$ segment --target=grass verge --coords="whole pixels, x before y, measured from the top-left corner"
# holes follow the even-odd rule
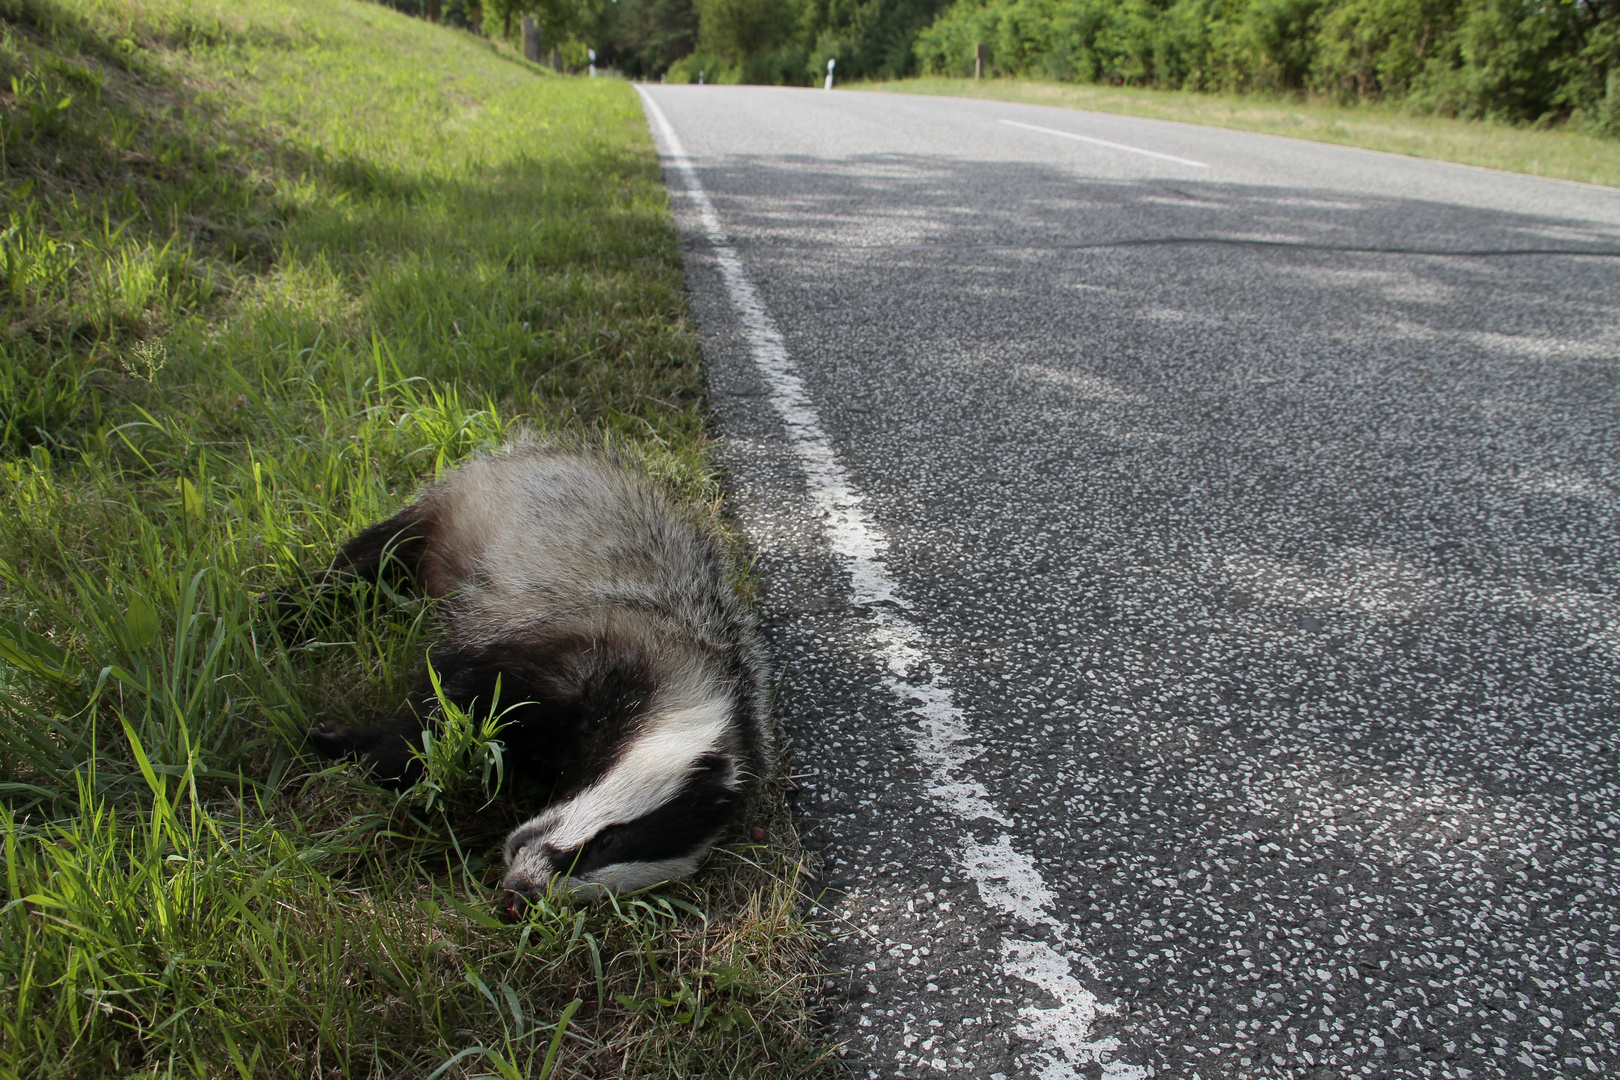
[[[1408,114],[1393,106],[1367,105],[1344,106],[1323,102],[1250,95],[1241,96],[1014,79],[970,79],[929,77],[894,81],[849,84],[847,89],[958,96],[1067,107],[1285,136],[1607,186],[1620,186],[1620,142],[1570,130],[1540,130],[1497,123]]]
[[[767,840],[729,845],[696,880],[605,905],[537,904],[527,925],[506,927],[489,915],[498,840],[517,815],[469,790],[427,800],[391,797],[301,755],[302,734],[316,717],[368,720],[397,701],[431,631],[423,606],[382,594],[334,640],[288,650],[270,632],[257,598],[400,504],[420,482],[522,428],[608,439],[678,491],[699,517],[719,521],[694,331],[687,319],[676,243],[651,141],[628,84],[555,77],[486,42],[350,0],[0,0],[0,887],[0,1076],[815,1076],[826,1057],[808,1034],[802,977],[812,964],[797,897],[800,857],[776,795],[754,812]]]

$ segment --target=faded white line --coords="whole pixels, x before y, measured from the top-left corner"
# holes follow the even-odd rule
[[[933,801],[965,823],[984,820],[1011,827],[1011,820],[993,805],[984,786],[968,777],[963,767],[978,755],[975,736],[941,668],[931,659],[928,638],[904,612],[908,608],[886,563],[887,539],[863,511],[863,498],[839,463],[777,327],[762,302],[674,130],[648,91],[636,88],[665,145],[666,159],[680,179],[704,232],[756,364],[808,482],[811,497],[823,513],[829,544],[848,566],[854,602],[869,610],[867,643],[885,669],[884,686],[914,715],[913,748],[929,774],[928,792]],[[1080,1071],[1119,1050],[1118,1039],[1091,1035],[1096,1017],[1118,1014],[1118,1006],[1103,1003],[1072,974],[1068,951],[1079,951],[1063,924],[1049,912],[1055,899],[1032,858],[1017,848],[1013,834],[1003,834],[987,845],[967,835],[958,856],[964,875],[974,882],[985,905],[1047,934],[1063,951],[1044,940],[1007,939],[1001,942],[1002,971],[1049,994],[1057,1006],[1022,1008],[1020,1034],[1038,1048],[1030,1055],[1033,1073],[1043,1080],[1079,1080]],[[1141,1080],[1147,1070],[1111,1060],[1105,1067],[1112,1080]]]
[[[1000,119],[1000,123],[1032,131],[1082,142],[1198,168],[1210,168],[1209,164],[1201,162],[1118,143],[1102,139],[1025,123],[1008,119]]]

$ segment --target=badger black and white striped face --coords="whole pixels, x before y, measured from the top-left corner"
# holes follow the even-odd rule
[[[501,887],[514,895],[513,910],[550,889],[588,896],[631,891],[692,873],[739,808],[743,790],[736,760],[714,749],[692,750],[715,745],[724,729],[730,704],[721,700],[655,719],[599,779],[567,800],[553,806],[516,828],[506,840],[504,854],[507,870]]]

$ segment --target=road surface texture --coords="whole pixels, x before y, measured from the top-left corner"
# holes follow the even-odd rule
[[[825,1006],[855,1077],[1603,1077],[1620,1068],[1620,192],[1224,130],[993,102],[770,88],[644,87],[680,224],[736,508],[759,553],[763,619],[781,676],[780,713],[835,934]]]

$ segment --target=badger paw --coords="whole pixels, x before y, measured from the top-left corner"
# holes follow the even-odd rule
[[[414,719],[368,727],[359,727],[328,721],[316,725],[310,729],[308,736],[311,746],[320,756],[330,759],[354,759],[368,771],[373,782],[386,787],[401,787],[413,781],[420,772],[420,766],[411,753],[415,745],[409,736],[418,730]]]
[[[346,725],[328,721],[316,725],[309,730],[308,737],[312,748],[324,758],[335,759],[358,755],[364,750],[364,743],[370,740],[360,740],[355,737],[354,729]]]

